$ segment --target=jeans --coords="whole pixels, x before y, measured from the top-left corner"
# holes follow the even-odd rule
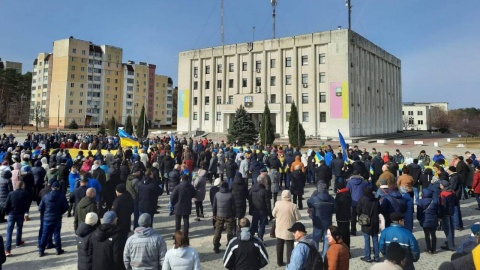
[[[334,176],[334,182],[333,189],[334,193],[337,193],[337,189],[338,191],[337,187],[338,183],[340,183],[344,181],[344,179],[342,177],[338,176]]]
[[[230,190],[231,187],[233,182],[233,178],[227,178],[227,182]]]
[[[371,235],[369,234],[365,234],[364,232],[364,255],[366,259],[371,258],[371,251],[370,242],[370,238],[372,238],[373,242],[374,259],[379,259],[378,239],[378,234]]]
[[[133,229],[137,228],[138,226],[139,228],[138,221],[140,215],[139,210],[139,202],[137,197],[135,200],[134,198],[134,213],[133,211],[134,216],[133,227],[134,227]]]
[[[461,211],[460,206],[455,206],[454,209],[454,216],[453,220],[455,228],[462,228],[464,227],[463,222],[462,215]]]
[[[8,223],[7,228],[6,243],[5,250],[10,252],[11,248],[12,236],[14,227],[16,224],[16,244],[19,245],[22,239],[22,232],[24,220],[24,215],[20,214],[21,215],[10,215],[7,217]]]
[[[436,235],[436,229],[438,229],[434,227],[432,228],[423,228],[424,233],[426,242],[427,250],[431,252],[435,252],[436,248],[436,244],[437,240]]]
[[[44,253],[46,247],[48,242],[49,242],[53,233],[55,243],[55,247],[57,251],[61,251],[61,236],[60,234],[62,222],[61,219],[60,220],[52,221],[44,221],[42,229],[42,235],[41,240],[39,244],[39,251],[40,253]]]
[[[285,189],[290,189],[291,174],[289,173],[287,173],[285,179]]]
[[[265,233],[265,227],[268,222],[268,216],[263,214],[256,210],[254,210],[252,220],[251,231],[252,235],[256,233],[258,233],[258,237],[263,241],[264,231]]]
[[[311,184],[311,183],[315,183],[315,174],[314,170],[310,169],[307,169],[307,182]]]
[[[455,245],[454,244],[454,239],[455,237],[454,232],[453,216],[447,216],[446,214],[442,220],[443,226],[443,230],[446,236],[446,242],[448,246],[449,249],[453,249]]]
[[[478,205],[478,208],[480,208],[480,194],[475,193],[475,197]]]
[[[317,247],[319,247],[320,238],[323,237],[323,243],[322,258],[325,258],[329,245],[328,244],[327,234],[327,230],[322,230],[324,229],[314,227],[313,230],[313,235],[312,237],[314,242],[316,243]]]
[[[419,189],[417,187],[413,187],[414,197],[414,203],[417,204],[419,200]]]
[[[294,240],[286,240],[278,238],[277,239],[276,249],[277,261],[277,265],[281,266],[284,262],[283,258],[284,248],[285,243],[287,247],[286,252],[286,263],[289,264],[290,262],[291,254],[294,247]]]
[[[175,215],[175,230],[177,231],[181,229],[181,222],[183,218],[183,230],[185,237],[189,238],[188,237],[189,229],[189,215]]]

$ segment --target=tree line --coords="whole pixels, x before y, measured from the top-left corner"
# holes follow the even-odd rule
[[[20,125],[22,126],[28,124],[29,117],[32,81],[32,73],[30,72],[23,74],[18,73],[15,69],[0,69],[0,124]]]

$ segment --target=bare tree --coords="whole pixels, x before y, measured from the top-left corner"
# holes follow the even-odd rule
[[[413,121],[413,116],[411,120],[410,117],[406,116],[403,116],[403,130],[406,130],[415,129],[416,126]]]
[[[443,132],[449,130],[451,126],[451,122],[449,118],[449,114],[444,109],[439,107],[434,106],[430,108],[429,116],[431,129],[436,129]]]
[[[37,103],[37,104],[33,110],[32,108],[31,114],[31,118],[35,123],[36,131],[39,131],[38,127],[39,123],[41,123],[45,121],[45,117],[42,111],[40,103]]]

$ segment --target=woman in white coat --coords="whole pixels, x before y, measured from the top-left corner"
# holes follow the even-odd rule
[[[200,262],[198,254],[195,249],[188,246],[188,240],[185,236],[183,232],[179,230],[175,232],[174,239],[174,247],[166,252],[162,270],[201,270]]]

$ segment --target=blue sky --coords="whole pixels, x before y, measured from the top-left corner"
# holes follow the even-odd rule
[[[24,64],[23,72],[30,70],[34,59],[40,52],[52,52],[52,41],[72,36],[99,44],[105,44],[123,47],[125,60],[143,61],[157,65],[157,73],[171,76],[176,84],[178,69],[178,52],[193,49],[220,45],[220,0],[139,0],[135,1],[119,0],[92,0],[76,1],[54,0],[1,0],[0,11],[3,23],[0,29],[0,57],[5,60],[18,61]],[[480,84],[480,0],[353,0],[352,29],[396,56],[402,60],[403,101],[448,101],[451,108],[468,107],[479,107],[478,88]],[[282,37],[334,29],[338,26],[347,27],[347,11],[344,0],[278,0],[277,13],[277,37]],[[255,40],[271,38],[271,6],[269,0],[224,0],[225,12],[225,44],[248,42],[252,40],[255,26]]]

